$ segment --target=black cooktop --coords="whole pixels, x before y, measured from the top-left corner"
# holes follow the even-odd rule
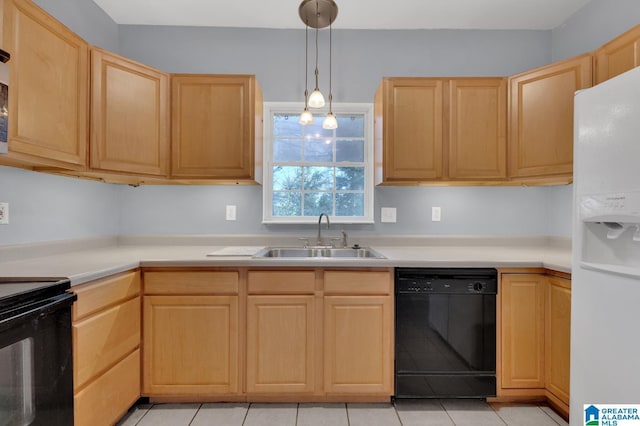
[[[26,278],[6,277],[0,277],[0,313],[8,309],[35,301],[46,299],[63,293],[70,288],[70,282],[68,278],[54,277],[30,277]]]

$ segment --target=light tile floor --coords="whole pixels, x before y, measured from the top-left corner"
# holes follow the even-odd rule
[[[569,425],[548,406],[529,404],[488,404],[479,400],[441,399],[443,400],[399,400],[392,404],[249,404],[235,403],[137,405],[118,422],[116,426],[298,426],[447,426],[456,425],[491,426],[495,425],[504,426],[546,426]]]

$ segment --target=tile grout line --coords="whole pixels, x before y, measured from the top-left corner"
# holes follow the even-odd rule
[[[560,426],[562,426],[562,424],[560,423],[545,410],[543,410],[541,406],[538,406],[542,412],[550,418],[551,418],[553,422]]]
[[[155,404],[151,404],[149,408],[145,411],[141,418],[133,425],[136,426],[142,421],[142,420],[149,412],[154,405]]]
[[[397,410],[396,404],[395,403],[395,399],[392,403],[392,406],[400,424],[400,426],[403,426],[403,423],[401,418]]]
[[[440,399],[436,400],[442,409],[444,411],[451,421],[451,423],[455,426],[456,424],[454,420],[451,416],[446,408],[442,403],[442,400]]]
[[[298,422],[299,408],[300,404],[298,404],[300,403],[296,404],[296,411],[295,426],[297,426]]]
[[[246,420],[248,416],[249,411],[251,407],[252,403],[249,403],[246,410],[245,415],[242,422],[242,426],[244,426],[246,422]]]
[[[347,418],[347,425],[350,426],[351,426],[349,415],[348,403],[345,403],[345,407]]]
[[[202,407],[202,403],[201,403],[196,410],[196,411],[193,416],[191,420],[188,422],[187,426],[191,426],[191,425],[195,419],[198,413]]]
[[[509,425],[506,421],[506,420],[502,418],[498,412],[499,411],[496,411],[493,405],[488,403],[487,404],[500,420],[501,421],[506,425],[509,426]]]

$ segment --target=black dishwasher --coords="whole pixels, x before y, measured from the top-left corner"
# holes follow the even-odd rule
[[[481,268],[396,268],[395,277],[395,398],[483,398],[496,395],[496,313],[497,273],[495,269]]]

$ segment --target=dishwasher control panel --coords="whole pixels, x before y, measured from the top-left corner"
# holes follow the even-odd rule
[[[396,293],[437,294],[497,294],[497,273],[495,269],[479,268],[464,268],[446,269],[424,268],[396,268]]]

